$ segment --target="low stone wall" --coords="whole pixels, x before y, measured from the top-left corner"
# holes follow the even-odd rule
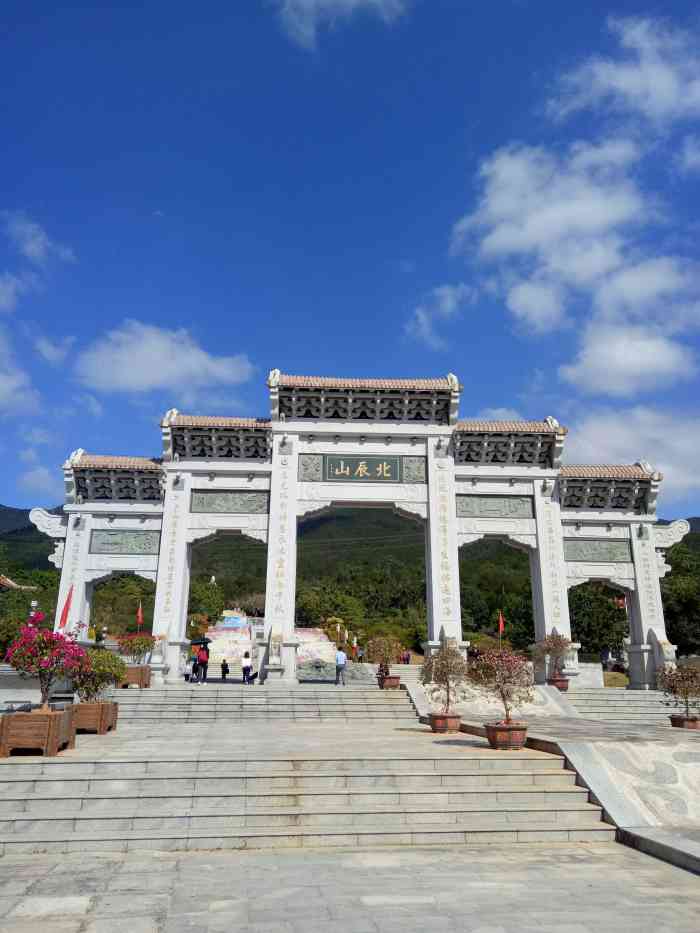
[[[577,676],[570,678],[569,690],[597,688],[604,688],[603,668],[601,663],[580,662],[578,665],[579,672]]]
[[[299,682],[335,682],[336,672],[335,664],[316,660],[301,663],[297,665],[297,678]],[[361,664],[350,662],[346,665],[345,678],[347,683],[377,685],[376,672],[373,666],[366,664]]]

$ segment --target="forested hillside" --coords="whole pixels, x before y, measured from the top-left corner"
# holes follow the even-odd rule
[[[388,510],[352,509],[311,517],[300,524],[298,544],[297,621],[310,626],[329,616],[338,616],[365,637],[380,631],[393,632],[406,644],[418,648],[426,633],[424,538],[422,526]],[[499,608],[507,619],[507,637],[520,648],[533,642],[533,630],[528,555],[496,541],[481,541],[460,550],[460,582],[464,633],[494,632]],[[226,605],[242,605],[248,612],[262,614],[264,607],[266,546],[244,537],[222,535],[194,547],[189,612],[216,616]],[[19,582],[38,586],[34,593],[11,591],[0,595],[0,617],[23,617],[33,596],[48,613],[54,613],[59,575],[46,559],[53,549],[52,542],[31,526],[0,535],[0,570]],[[700,533],[694,532],[668,552],[673,571],[662,582],[670,637],[683,653],[700,651]],[[625,613],[616,604],[613,592],[604,585],[586,584],[569,591],[574,634],[588,653],[597,653],[603,646],[619,643],[626,631]],[[136,608],[141,600],[147,624],[152,618],[154,584],[128,574],[99,585],[94,602],[94,621],[114,631],[134,627]]]

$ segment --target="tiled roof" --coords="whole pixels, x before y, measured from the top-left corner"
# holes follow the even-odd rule
[[[190,427],[215,427],[238,428],[257,428],[268,429],[272,426],[270,419],[241,418],[210,416],[191,416],[178,414],[171,419],[168,424],[173,426]]]
[[[284,374],[280,374],[279,385],[284,388],[313,388],[407,390],[452,392],[452,385],[447,378],[425,379],[366,379],[333,377],[299,376]]]
[[[74,468],[113,469],[122,470],[159,471],[161,467],[161,461],[156,459],[128,456],[94,455],[83,453],[80,456],[68,461],[67,465]]]
[[[566,434],[569,430],[562,426],[558,426],[545,421],[493,421],[468,420],[456,422],[455,431],[462,432],[487,433],[521,433],[552,434]]]
[[[603,479],[648,480],[661,477],[659,473],[650,473],[638,464],[632,465],[568,465],[561,467],[560,476],[582,479]]]

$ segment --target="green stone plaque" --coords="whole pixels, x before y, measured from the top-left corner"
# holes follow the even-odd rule
[[[160,531],[100,530],[93,530],[91,534],[90,547],[90,554],[107,555],[158,555],[160,544]]]
[[[398,456],[381,457],[377,456],[360,456],[324,455],[324,480],[330,482],[381,483],[399,483],[403,482],[402,471],[402,458]]]
[[[564,539],[564,549],[566,561],[583,562],[603,562],[632,562],[631,543],[628,539],[616,540],[599,540],[578,538],[580,539]]]

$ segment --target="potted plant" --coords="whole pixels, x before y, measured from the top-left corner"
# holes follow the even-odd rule
[[[468,667],[463,655],[455,645],[446,642],[442,644],[439,650],[426,656],[421,671],[421,682],[425,685],[433,684],[440,688],[442,696],[441,708],[439,712],[431,712],[429,716],[430,725],[433,732],[440,733],[460,732],[461,717],[454,712],[457,688],[467,679]]]
[[[667,705],[684,710],[679,714],[671,714],[670,719],[672,727],[694,730],[700,730],[700,716],[691,713],[691,708],[700,709],[700,669],[688,666],[686,667],[669,668],[660,672],[657,677],[658,688],[662,689],[666,698],[663,702]]]
[[[569,680],[564,673],[564,664],[571,647],[571,640],[556,633],[552,633],[533,646],[532,650],[533,658],[547,666],[547,684],[555,687],[561,692],[567,692],[569,685]]]
[[[77,731],[95,732],[100,735],[117,728],[118,703],[103,698],[104,691],[109,687],[119,685],[126,676],[126,664],[121,658],[105,648],[93,648],[87,650],[87,656],[84,663],[79,666],[72,676],[73,684],[81,700],[75,707],[75,725]]]
[[[397,662],[403,647],[398,640],[391,636],[379,636],[369,641],[367,648],[367,659],[372,663],[378,663],[377,679],[380,689],[398,689],[400,685],[400,676],[390,674],[390,666]]]
[[[494,749],[518,749],[524,746],[527,735],[527,723],[514,721],[511,716],[512,710],[531,700],[534,695],[530,662],[525,656],[508,649],[484,651],[469,665],[468,678],[476,687],[499,700],[504,709],[504,718],[498,721],[484,723],[489,743]]]
[[[153,635],[146,633],[121,634],[117,638],[119,653],[127,658],[131,662],[127,665],[124,679],[120,683],[121,688],[133,685],[143,688],[150,687],[151,675],[150,666],[146,663],[146,659],[153,650],[156,640]]]
[[[6,757],[15,749],[37,749],[44,755],[55,755],[64,747],[73,748],[75,743],[75,727],[72,703],[62,710],[52,710],[48,704],[52,685],[56,679],[72,675],[85,660],[85,652],[72,637],[25,625],[7,651],[5,660],[21,674],[38,678],[41,700],[40,707],[30,712],[7,714],[0,717],[0,757]]]

